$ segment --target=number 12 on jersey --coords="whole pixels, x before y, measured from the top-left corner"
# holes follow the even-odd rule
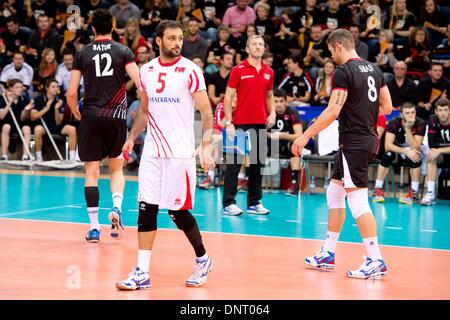
[[[112,63],[112,59],[110,54],[108,53],[103,53],[100,55],[101,54],[97,54],[91,59],[95,61],[95,65],[96,77],[112,76],[113,74],[113,68],[111,68]],[[102,72],[101,70],[100,61],[104,59],[106,59],[106,65]]]

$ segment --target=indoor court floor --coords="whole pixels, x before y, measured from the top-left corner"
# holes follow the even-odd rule
[[[183,284],[194,268],[194,253],[183,233],[176,228],[165,210],[161,210],[158,219],[159,230],[155,242],[150,270],[152,289],[143,291],[121,292],[115,289],[115,282],[125,279],[136,263],[137,249],[137,177],[127,177],[123,206],[123,223],[127,229],[121,242],[110,238],[107,214],[112,204],[108,179],[100,179],[100,221],[102,225],[101,244],[89,244],[84,241],[89,221],[84,200],[83,178],[81,173],[13,171],[0,170],[0,299],[165,299],[186,300],[231,299],[235,300],[346,299],[450,299],[450,274],[447,269],[450,262],[450,201],[440,201],[431,207],[401,205],[391,197],[383,204],[371,204],[377,221],[382,254],[388,266],[389,275],[381,280],[367,280],[348,279],[344,273],[349,269],[356,269],[363,261],[364,250],[356,224],[349,212],[336,251],[336,271],[324,272],[305,268],[303,261],[305,256],[314,254],[321,247],[327,228],[327,208],[324,194],[303,194],[299,197],[290,197],[280,193],[264,193],[263,204],[272,212],[266,216],[241,215],[237,217],[223,216],[221,206],[222,189],[196,190],[194,214],[201,229],[206,249],[213,259],[214,267],[205,285],[200,288],[188,288]],[[245,209],[246,193],[238,193],[237,204]]]

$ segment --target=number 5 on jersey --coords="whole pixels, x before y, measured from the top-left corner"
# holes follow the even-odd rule
[[[166,75],[166,73],[159,73],[158,78],[158,82],[160,85],[160,87],[156,89],[156,93],[162,93],[164,91],[165,87],[165,80],[163,79]]]

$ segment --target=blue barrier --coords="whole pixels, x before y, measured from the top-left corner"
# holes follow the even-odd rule
[[[303,121],[307,121],[305,122],[310,123],[313,119],[317,117],[324,111],[326,107],[324,106],[296,106],[295,109],[299,112],[300,118]],[[399,110],[394,110],[391,114],[386,116],[386,117],[388,121],[394,117],[398,116],[400,114]]]

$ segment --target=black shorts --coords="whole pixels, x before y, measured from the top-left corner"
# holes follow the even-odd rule
[[[376,154],[372,152],[363,150],[343,150],[342,147],[336,155],[334,170],[332,175],[332,179],[340,180],[344,182],[344,188],[368,188],[368,171],[370,162],[375,158]]]
[[[127,136],[127,130],[126,121],[122,119],[102,117],[91,117],[82,117],[78,130],[78,152],[81,161],[99,161],[106,157],[115,158],[120,155]]]
[[[288,159],[289,159],[296,156],[291,152],[292,141],[288,141],[284,140],[271,141],[271,139],[267,139],[268,145],[268,155],[273,158]],[[277,147],[278,147],[278,151],[276,150],[272,150],[272,147]],[[273,146],[272,146],[272,142],[273,142]]]
[[[450,154],[442,154],[443,159],[440,162],[438,159],[437,167],[440,168],[450,168]]]

